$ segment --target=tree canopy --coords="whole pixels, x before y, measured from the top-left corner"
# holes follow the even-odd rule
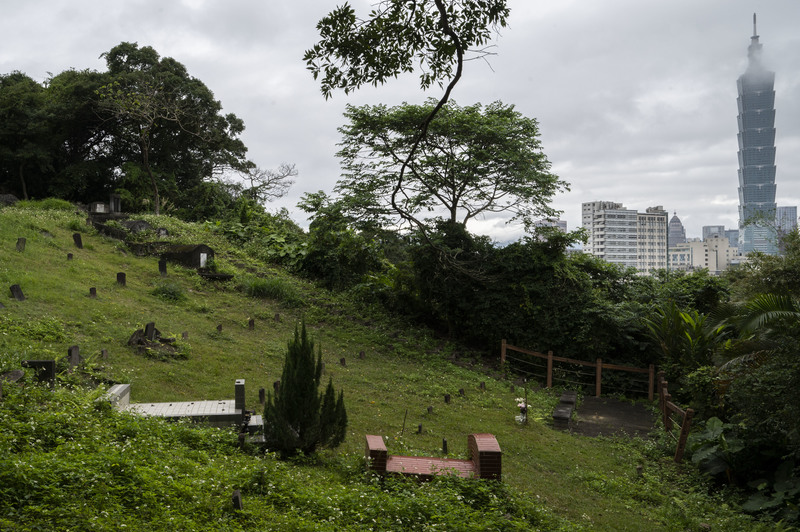
[[[426,136],[418,143],[416,157],[408,157],[416,144],[419,125],[437,104],[433,99],[422,105],[405,104],[389,108],[383,105],[348,106],[345,116],[349,123],[339,129],[342,135],[339,154],[344,173],[335,190],[346,196],[349,209],[357,217],[381,220],[385,224],[397,223],[398,216],[419,226],[430,212],[452,223],[466,224],[470,219],[489,213],[505,212],[528,225],[536,218],[557,214],[548,204],[557,191],[566,189],[566,184],[550,171],[550,163],[541,148],[537,120],[522,116],[512,105],[495,102],[486,106],[479,104],[460,108],[454,101],[445,105],[431,122]],[[401,172],[407,160],[407,174],[401,179]]]
[[[366,84],[377,86],[403,73],[413,72],[416,64],[420,71],[420,84],[423,89],[458,77],[465,53],[486,54],[485,47],[495,31],[505,26],[509,11],[505,0],[382,0],[376,4],[366,19],[358,18],[351,4],[345,3],[329,13],[317,25],[320,35],[320,41],[304,53],[304,60],[315,79],[321,78],[321,91],[327,99],[334,89],[341,89],[348,93]]]

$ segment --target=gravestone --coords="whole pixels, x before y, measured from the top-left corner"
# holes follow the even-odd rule
[[[160,258],[158,264],[159,272],[162,277],[166,276],[167,274],[167,263],[166,259],[162,258]]]
[[[448,446],[447,439],[445,438],[443,438],[442,443],[442,451],[444,455],[448,454]]]
[[[112,213],[118,213],[122,212],[121,207],[121,196],[117,194],[111,194],[109,202],[109,211]]]
[[[462,397],[466,396],[465,395],[465,390],[462,388],[460,388],[459,391],[459,395]]]
[[[75,345],[68,348],[68,358],[70,366],[70,369],[80,364],[83,360],[79,353],[79,346]]]
[[[222,324],[220,324],[217,326],[217,330],[220,334],[221,333],[223,328]]]
[[[280,385],[281,381],[279,380],[275,381],[274,380],[273,386],[276,397],[280,389]]]
[[[89,290],[89,297],[92,298],[96,298],[97,296],[96,287],[91,287]]]
[[[450,394],[445,394],[444,397],[444,401],[446,404],[450,404],[451,398]]]
[[[346,367],[346,358],[342,357],[340,360],[340,362],[341,366]]]
[[[266,401],[266,394],[265,387],[264,389],[263,387],[259,389],[259,404],[264,405]]]
[[[427,408],[427,412],[429,415],[433,413],[433,406],[430,406],[430,404]]]
[[[109,355],[107,349],[102,349],[101,352],[102,359],[107,360]]]
[[[0,309],[4,309],[5,307],[3,303],[1,301],[0,303]]]
[[[254,330],[255,322],[253,318],[249,319],[248,326],[249,330]]]
[[[189,336],[189,335],[188,331],[184,331],[183,333],[182,331],[182,339],[184,340],[188,340]]]
[[[232,501],[234,509],[235,510],[242,510],[243,506],[241,494],[239,490],[235,490],[233,493],[232,497]]]
[[[17,241],[16,246],[16,250],[19,252],[24,252],[26,245],[26,238],[22,237],[19,237]]]
[[[364,352],[363,350],[359,352],[359,359],[365,359],[365,350]]]
[[[418,429],[417,433],[419,434],[422,434],[423,430],[423,425],[421,424],[418,425]]]
[[[83,249],[82,238],[80,233],[73,233],[73,237],[74,245],[79,249]]]
[[[17,284],[10,286],[10,290],[12,297],[13,297],[18,301],[25,301],[25,297],[21,289],[21,287]]]
[[[145,338],[150,341],[154,341],[155,337],[155,331],[156,331],[154,322],[150,322],[145,325]]]
[[[486,388],[486,384],[485,381],[481,381],[480,385],[480,389],[483,390],[487,389]]]
[[[27,360],[22,362],[22,366],[33,369],[35,373],[35,377],[38,382],[44,382],[48,383],[52,386],[54,386],[56,374],[56,367],[55,360]]]
[[[116,277],[117,281],[118,284],[124,287],[126,286],[126,274],[123,272],[118,272]]]
[[[274,321],[279,322],[281,321],[281,318],[279,313],[276,313],[274,317]]]
[[[161,238],[168,237],[169,233],[167,229],[163,227],[156,229],[156,235]]]
[[[73,260],[73,253],[68,253],[67,256],[67,260],[69,261]]]

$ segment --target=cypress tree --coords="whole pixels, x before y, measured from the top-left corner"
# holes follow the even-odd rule
[[[317,353],[315,358],[314,342],[308,338],[304,322],[300,329],[296,328],[293,341],[289,342],[281,379],[281,384],[274,396],[270,393],[266,402],[264,414],[266,440],[268,447],[285,457],[301,452],[305,454],[312,454],[319,445],[330,447],[338,446],[344,439],[347,421],[342,392],[336,402],[332,381],[330,379],[324,395],[318,393],[322,370],[321,349],[317,349]]]

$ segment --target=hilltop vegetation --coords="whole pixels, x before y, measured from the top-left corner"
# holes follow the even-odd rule
[[[0,522],[4,529],[60,528],[101,529],[123,525],[131,529],[301,529],[596,530],[686,530],[709,524],[713,529],[752,530],[760,526],[738,509],[736,492],[715,490],[691,465],[674,466],[670,449],[656,441],[592,439],[553,430],[546,421],[557,399],[557,391],[529,391],[529,425],[515,422],[519,392],[500,372],[483,370],[484,353],[375,306],[352,299],[352,292],[332,293],[258,258],[240,240],[215,224],[190,224],[165,216],[145,218],[155,227],[167,227],[170,242],[209,244],[216,252],[215,268],[236,275],[229,283],[203,281],[194,271],[170,265],[166,279],[159,275],[156,257],[137,257],[122,242],[97,234],[71,206],[64,210],[44,209],[64,204],[50,201],[0,210],[0,286],[20,285],[27,299],[22,303],[6,297],[0,313],[0,372],[19,368],[22,359],[58,359],[60,384],[53,391],[32,384],[29,372],[19,385],[6,384],[0,408]],[[338,451],[322,451],[313,458],[286,462],[237,447],[235,434],[140,418],[117,412],[96,401],[108,382],[131,382],[134,402],[229,398],[236,378],[246,379],[248,408],[257,407],[257,391],[279,378],[286,344],[301,317],[322,349],[326,372],[344,391],[350,428]],[[468,432],[492,432],[504,450],[502,484],[446,479],[424,484],[400,480],[379,481],[362,469],[364,434],[387,435],[389,452],[439,456],[443,437],[449,441],[450,457],[465,457]],[[132,332],[152,320],[164,335],[175,335],[184,358],[166,359],[140,354],[125,344]],[[79,345],[85,364],[70,374],[64,359],[70,345]],[[243,491],[245,509],[235,513],[229,500],[234,488]],[[19,236],[27,239],[25,250],[18,253],[13,246]],[[72,233],[81,232],[84,249],[74,247]],[[126,272],[127,287],[116,284],[116,272]],[[276,289],[255,289],[268,279]],[[88,298],[90,286],[97,288],[97,299]],[[450,405],[441,400],[447,392],[454,397]]]

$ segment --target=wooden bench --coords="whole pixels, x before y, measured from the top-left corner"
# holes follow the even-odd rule
[[[500,479],[502,467],[502,452],[496,439],[493,434],[469,434],[468,439],[468,460],[443,458],[400,456],[389,455],[382,437],[378,435],[366,435],[366,448],[365,455],[367,462],[367,466],[370,470],[381,473],[392,473],[430,478],[436,475],[455,475],[462,478],[471,478]]]
[[[559,403],[555,408],[552,415],[555,428],[569,430],[572,416],[577,400],[577,392],[573,391],[564,391],[561,396]]]

